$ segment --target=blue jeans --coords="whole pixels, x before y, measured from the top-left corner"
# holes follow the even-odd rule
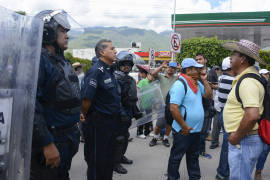
[[[245,136],[240,142],[238,148],[238,145],[234,146],[229,143],[229,157],[228,155],[230,170],[230,180],[253,180],[252,173],[256,163],[263,149],[263,143],[259,135],[251,135],[249,136]]]
[[[266,144],[264,144],[262,153],[261,153],[257,162],[256,169],[259,170],[263,170],[264,166],[266,160],[270,150],[270,146]]]
[[[186,153],[186,161],[189,178],[191,180],[199,180],[201,176],[200,174],[199,159],[199,153],[200,137],[200,133],[192,133],[188,135],[182,135],[181,132],[175,133],[177,132],[173,132],[173,145],[171,149],[168,166],[168,180],[176,180],[180,179],[179,168],[182,158]]]
[[[223,115],[223,111],[221,111],[219,115],[220,115],[219,118],[220,124],[222,128],[223,132],[223,141],[221,149],[220,156],[219,164],[217,170],[218,175],[219,175],[225,178],[228,178],[230,174],[229,168],[228,157],[228,142],[227,140],[229,136],[228,132],[227,134],[224,128]]]

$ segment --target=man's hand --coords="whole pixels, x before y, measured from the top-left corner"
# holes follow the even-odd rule
[[[85,118],[83,114],[81,112],[80,117],[80,122],[85,122]]]
[[[46,160],[46,166],[50,166],[52,168],[58,167],[60,163],[60,156],[59,152],[54,143],[52,143],[48,145],[43,148],[43,152]]]
[[[187,135],[191,133],[189,132],[194,129],[188,126],[184,126],[181,131],[181,132],[183,135]]]
[[[161,66],[163,67],[161,68],[167,68],[169,63],[169,61],[164,61]]]
[[[206,81],[207,79],[207,74],[205,69],[202,69],[200,73],[200,76],[202,81]]]
[[[154,70],[151,74],[153,77],[154,78],[156,78],[159,72],[161,72],[163,68],[167,68],[168,66],[169,61],[164,61],[161,66],[160,66]]]
[[[88,111],[91,106],[91,101],[87,99],[83,99],[82,102],[81,111],[81,115],[82,113],[85,118],[86,116]]]
[[[205,88],[205,92],[203,96],[203,97],[208,99],[212,99],[212,89],[210,85],[207,80],[207,76],[206,69],[202,69],[200,73],[200,77]]]
[[[228,138],[228,143],[229,141],[232,145],[236,145],[239,144],[239,143],[241,139],[239,139],[239,138],[235,132],[233,132],[233,134],[232,132]]]

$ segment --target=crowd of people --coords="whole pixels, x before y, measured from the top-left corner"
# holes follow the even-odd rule
[[[164,146],[171,147],[167,170],[167,180],[180,180],[179,168],[182,159],[185,154],[189,179],[194,180],[202,179],[199,162],[199,156],[211,159],[211,155],[206,152],[206,140],[211,140],[210,148],[215,150],[219,145],[219,134],[222,128],[223,138],[216,178],[218,180],[252,180],[251,175],[256,164],[255,180],[260,180],[264,164],[270,149],[269,145],[263,143],[258,133],[258,121],[264,110],[263,102],[266,89],[265,86],[252,77],[240,78],[247,74],[262,75],[268,81],[270,72],[266,69],[257,70],[254,65],[256,61],[265,65],[264,60],[259,57],[259,46],[247,40],[241,40],[237,42],[225,42],[222,47],[232,51],[232,55],[224,59],[221,66],[207,67],[207,58],[204,54],[199,52],[193,57],[186,58],[179,64],[175,62],[165,62],[159,67],[151,71],[148,65],[137,65],[139,72],[138,83],[129,75],[134,65],[132,52],[124,51],[117,53],[112,41],[105,38],[97,42],[95,49],[96,57],[91,68],[84,74],[82,70],[83,65],[77,62],[72,65],[65,58],[63,53],[68,47],[68,32],[70,28],[64,11],[57,12],[49,10],[40,12],[37,16],[44,21],[44,30],[40,63],[34,123],[31,168],[31,180],[68,180],[72,159],[78,151],[80,141],[84,142],[84,157],[87,164],[87,180],[113,180],[113,171],[122,174],[129,173],[121,164],[132,164],[132,161],[125,156],[130,138],[129,128],[133,118],[140,119],[147,113],[152,111],[152,107],[147,98],[141,101],[144,113],[138,107],[138,92],[150,86],[153,81],[158,81],[165,106],[164,115],[157,119],[156,124],[150,121],[137,127],[137,137],[143,139],[149,135],[153,136],[149,144],[150,148],[157,145],[159,138]],[[172,133],[173,141],[171,146],[168,136]]]

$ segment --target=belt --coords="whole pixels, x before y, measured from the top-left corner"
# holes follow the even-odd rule
[[[257,135],[258,134],[258,130],[252,130],[246,134],[248,135],[246,136]]]
[[[77,126],[77,124],[75,124],[71,126],[57,127],[49,127],[49,129],[53,136],[63,136],[71,132],[73,128]]]
[[[247,136],[256,135],[258,134],[258,130],[252,130],[250,131],[246,134]],[[230,132],[229,134],[231,134]]]

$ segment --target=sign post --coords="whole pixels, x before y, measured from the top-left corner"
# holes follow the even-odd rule
[[[176,0],[174,0],[174,13],[173,28],[173,32],[172,37],[173,35],[174,34],[175,34],[176,18],[175,15],[176,17]],[[175,59],[175,54],[176,52],[171,50],[171,61],[173,61],[174,63]],[[171,36],[171,40],[172,42],[172,38]]]
[[[150,48],[149,51],[149,66],[151,67],[155,67],[155,50],[152,48]]]
[[[181,35],[177,33],[173,33],[171,36],[170,44],[171,48],[171,52],[176,53],[180,53],[181,47]]]

